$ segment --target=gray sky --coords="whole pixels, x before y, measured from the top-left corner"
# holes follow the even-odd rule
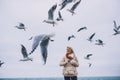
[[[80,66],[78,68],[78,75],[79,77],[84,76],[120,76],[120,61],[119,63],[120,55],[120,43],[117,42],[120,41],[120,35],[112,36],[113,32],[114,34],[113,27],[113,20],[116,20],[117,24],[120,25],[120,10],[119,12],[120,4],[119,6],[120,1],[118,0],[82,0],[80,4],[75,11],[76,15],[72,16],[66,9],[70,8],[74,4],[72,3],[68,5],[61,11],[63,16],[64,20],[63,22],[57,22],[57,24],[54,28],[51,24],[42,23],[43,20],[47,19],[48,11],[50,7],[56,3],[60,4],[60,0],[0,0],[0,38],[1,36],[0,43],[0,60],[4,61],[5,63],[0,69],[0,78],[5,77],[62,77],[62,67],[59,66],[59,63],[63,56],[65,55],[66,51],[66,46],[70,46],[73,47],[75,53],[79,61]],[[33,62],[27,61],[29,62],[22,62],[18,61],[22,58],[21,51],[20,53],[21,48],[20,44],[24,44],[27,49],[29,53],[30,52],[32,44],[32,39],[31,41],[27,40],[32,36],[33,36],[45,33],[46,34],[50,33],[54,31],[56,35],[53,39],[56,41],[50,43],[48,47],[48,55],[47,64],[45,65],[42,64],[41,56],[40,47],[37,48],[35,52],[31,55],[29,56],[33,58]],[[98,39],[102,39],[105,43],[104,47],[99,46],[95,45],[95,41],[91,43],[86,40],[93,32],[97,32],[96,33],[94,40]],[[14,26],[18,25],[18,22],[23,22],[27,28],[26,31],[20,30],[14,27]],[[71,41],[67,42],[67,37],[72,34],[76,35],[76,39],[71,39]],[[93,55],[90,60],[86,60],[85,61],[84,56],[89,53],[93,54]],[[77,33],[78,28],[85,26],[89,29]],[[58,5],[54,18],[58,17],[57,13],[60,7]],[[92,65],[89,69],[88,64],[88,63],[92,63]]]

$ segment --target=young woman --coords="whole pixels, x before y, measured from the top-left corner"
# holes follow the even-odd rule
[[[64,56],[60,63],[60,67],[61,66],[65,67],[63,69],[64,80],[77,80],[77,75],[78,73],[76,67],[80,66],[79,65],[77,58],[75,55],[75,54],[72,48],[71,47],[67,47],[67,51],[65,57]]]

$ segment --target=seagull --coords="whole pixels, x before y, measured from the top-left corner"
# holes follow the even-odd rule
[[[65,8],[66,5],[74,1],[72,0],[63,0],[61,4],[59,5],[61,6],[60,10],[63,10],[61,9]]]
[[[73,35],[69,36],[68,37],[68,42],[71,38],[75,38],[75,36]]]
[[[20,61],[30,61],[28,60],[33,61],[33,59],[28,57],[28,54],[26,48],[25,49],[24,45],[21,44],[21,52],[23,56],[23,59],[20,59]]]
[[[93,33],[87,40],[91,42],[92,42],[92,40],[95,35],[95,33]]]
[[[86,31],[87,27],[83,27],[77,30],[77,32],[78,32],[85,29]]]
[[[32,54],[38,46],[40,44],[41,51],[43,62],[44,60],[44,64],[46,64],[47,57],[48,53],[47,49],[49,42],[49,40],[52,40],[50,38],[55,36],[55,34],[53,33],[49,33],[51,34],[43,34],[36,36],[35,37],[32,45],[32,49],[30,53],[28,54]]]
[[[115,35],[120,34],[119,28],[120,30],[120,24],[118,27],[115,20],[113,21],[114,25],[114,29],[113,29],[115,33],[112,35]]]
[[[91,63],[87,63],[89,64],[89,66],[90,68],[92,64]]]
[[[72,15],[76,13],[74,12],[78,5],[80,4],[81,0],[80,0],[74,4],[71,9],[67,9],[71,14],[72,12]]]
[[[26,31],[26,28],[24,24],[23,23],[19,23],[19,26],[14,26],[19,29],[24,29],[22,30]]]
[[[0,68],[4,63],[5,62],[0,61]]]
[[[63,20],[60,10],[59,12],[58,10],[58,15],[59,17],[55,20],[60,21],[60,20],[63,21]]]
[[[94,55],[92,54],[87,54],[84,58],[88,60],[90,59],[90,56]]]
[[[53,28],[56,23],[54,20],[54,11],[56,10],[57,6],[57,4],[56,4],[54,5],[49,9],[48,14],[48,20],[44,20],[43,22],[45,22],[49,24],[52,24],[53,26]]]
[[[31,40],[33,39],[33,36],[32,36],[28,39]]]
[[[102,45],[103,47],[104,44],[102,40],[100,39],[96,40],[97,43],[94,44],[98,45]]]

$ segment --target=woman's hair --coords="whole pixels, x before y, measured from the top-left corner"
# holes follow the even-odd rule
[[[72,58],[74,57],[68,56],[72,53],[75,57],[75,55],[73,49],[71,47],[67,46],[68,47],[66,48],[71,50],[71,53],[67,53],[66,54],[66,58],[68,58],[70,60],[74,59]]]
[[[72,48],[72,47],[67,46],[67,48],[71,49],[71,53],[75,53],[74,52]]]

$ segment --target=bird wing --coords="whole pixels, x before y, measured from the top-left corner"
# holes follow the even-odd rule
[[[73,2],[73,0],[67,0],[68,3]]]
[[[47,54],[47,49],[49,42],[49,37],[45,36],[41,42],[40,44],[42,56],[43,58],[44,64],[46,64],[47,56],[48,52]]]
[[[44,36],[44,34],[38,36],[36,36],[33,41],[32,48],[31,52],[29,54],[33,53],[38,46],[38,45],[40,41]]]
[[[120,24],[117,29],[119,30],[120,28]]]
[[[81,28],[76,31],[78,32],[82,30],[83,29]]]
[[[91,65],[93,64],[89,63],[89,67],[91,67]]]
[[[117,33],[118,31],[116,29],[112,29]]]
[[[87,29],[87,27],[83,27],[79,29],[78,29],[77,33],[78,32],[84,29]]]
[[[115,20],[113,21],[115,29],[117,29],[117,25]]]
[[[88,59],[91,55],[92,57],[92,54],[88,54],[87,57]]]
[[[32,36],[28,39],[31,40],[33,39],[33,36]]]
[[[5,63],[3,62],[1,62],[0,65],[0,67]]]
[[[25,47],[23,47],[25,46],[21,44],[21,52],[24,58],[28,57],[27,51]]]
[[[54,16],[53,14],[57,6],[57,4],[54,5],[49,9],[48,14],[48,18],[49,20],[53,20]]]
[[[74,0],[64,0],[61,5],[60,11],[61,10],[67,5],[67,4],[72,2]]]
[[[67,0],[64,0],[61,5],[60,11],[61,10],[67,5]]]
[[[71,38],[71,37],[70,35],[68,38],[68,42]]]
[[[77,7],[81,1],[82,0],[80,0],[74,4],[71,9],[71,11],[74,11]]]
[[[98,39],[99,43],[103,43],[103,41],[99,39],[99,41]]]
[[[70,36],[73,38],[75,38],[75,36],[73,35]]]
[[[24,24],[23,23],[19,23],[19,26],[24,26]]]
[[[95,33],[93,33],[90,37],[89,39],[92,39],[95,35]]]
[[[59,18],[62,18],[61,12],[60,11],[58,12]]]

